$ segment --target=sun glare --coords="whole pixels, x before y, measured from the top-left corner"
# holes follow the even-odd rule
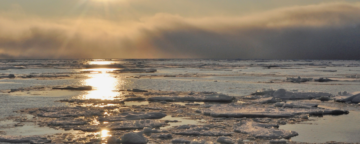
[[[101,131],[101,137],[104,138],[111,136],[112,135],[107,134],[109,133],[109,131],[105,129]]]
[[[109,73],[106,72],[109,70],[102,70],[101,69],[102,73],[96,74],[90,74],[89,77],[91,78],[84,80],[84,85],[88,85],[93,87],[93,89],[92,91],[88,91],[85,95],[82,96],[82,98],[87,99],[104,99],[111,100],[116,99],[113,97],[119,96],[119,92],[116,91],[114,91],[118,89],[119,83],[122,81],[113,75]]]
[[[113,63],[110,61],[90,61],[89,64],[92,65],[108,65]]]

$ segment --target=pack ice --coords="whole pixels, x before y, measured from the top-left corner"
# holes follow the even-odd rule
[[[249,120],[244,120],[234,125],[234,131],[237,132],[247,134],[256,138],[265,139],[275,139],[290,138],[299,134],[293,131],[288,131],[275,128],[279,126],[276,124],[269,124],[259,123]]]
[[[215,117],[231,117],[240,118],[244,117],[251,118],[260,118],[264,117],[275,118],[286,118],[293,117],[297,115],[305,114],[316,115],[329,115],[346,114],[349,112],[345,110],[333,110],[314,107],[315,108],[295,108],[297,107],[290,108],[276,107],[268,105],[260,106],[251,105],[229,104],[225,104],[223,105],[214,105],[207,109],[203,109],[203,114],[208,115]]]
[[[150,112],[146,113],[130,112],[126,112],[114,116],[110,116],[99,118],[99,121],[119,121],[132,120],[149,119],[158,119],[162,118],[166,116],[166,114],[161,112]]]

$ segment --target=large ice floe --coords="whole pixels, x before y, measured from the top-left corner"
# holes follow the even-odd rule
[[[161,112],[125,112],[117,115],[111,116],[101,117],[100,116],[99,121],[118,121],[133,120],[150,119],[158,119],[162,118],[166,116],[166,114]]]
[[[148,101],[161,101],[176,102],[193,101],[210,102],[231,102],[235,99],[233,98],[235,97],[222,94],[214,93],[201,93],[197,94],[193,94],[188,96],[157,96],[148,98]]]
[[[320,92],[304,92],[292,91],[288,91],[284,89],[280,89],[276,90],[268,89],[270,90],[261,90],[251,94],[253,95],[249,97],[245,97],[245,98],[250,99],[258,99],[259,102],[260,103],[267,103],[265,102],[273,103],[278,102],[278,100],[299,100],[315,99],[319,99],[325,97],[332,97],[334,96],[330,93]],[[277,100],[274,100],[270,98],[279,99]],[[259,99],[260,98],[267,98],[265,99]],[[262,97],[257,97],[259,96],[264,96]]]
[[[219,126],[213,125],[205,125],[201,126],[195,125],[183,125],[176,128],[176,129],[177,130],[172,133],[178,135],[197,136],[231,136],[232,134],[231,132],[227,132],[221,131],[217,129],[216,131],[216,128]],[[215,131],[214,129],[215,128]]]
[[[153,73],[157,71],[156,69],[122,69],[120,70],[116,70],[116,72],[123,73]]]
[[[28,143],[32,144],[47,143],[51,143],[51,140],[49,139],[45,136],[12,136],[0,135],[0,142],[15,143]]]
[[[158,128],[166,125],[168,124],[164,121],[160,120],[134,120],[130,121],[124,121],[113,123],[107,126],[108,129],[115,130],[120,130],[137,129],[143,129],[147,127],[148,128]]]
[[[142,133],[128,133],[124,135],[123,134],[121,142],[124,144],[147,144],[147,142],[148,140],[144,137]]]
[[[301,78],[300,76],[296,78],[294,78],[290,77],[286,78],[286,82],[287,81],[295,83],[299,83],[311,81],[314,79],[312,78]]]
[[[288,131],[275,128],[279,126],[276,124],[259,123],[249,120],[244,120],[234,125],[234,130],[235,132],[247,134],[256,138],[265,139],[273,139],[290,138],[299,134],[293,131]]]
[[[48,122],[49,127],[50,126],[62,126],[77,125],[84,125],[88,123],[88,122],[83,119],[79,119],[67,118],[61,118]]]
[[[92,90],[92,86],[82,86],[76,87],[69,86],[65,87],[53,87],[53,89],[68,90]]]
[[[79,130],[87,132],[95,132],[100,131],[105,128],[105,129],[112,130],[128,130],[139,129],[139,130],[147,128],[150,129],[150,133],[153,133],[164,132],[162,131],[151,130],[151,128],[158,128],[167,125],[166,121],[160,120],[151,120],[147,119],[145,120],[132,120],[117,122],[112,123],[108,124],[98,125],[82,125],[71,127],[75,130]]]
[[[70,117],[89,116],[99,116],[103,115],[103,110],[101,110],[96,108],[78,107],[48,107],[44,108],[40,108],[36,110],[35,110],[32,112],[37,112],[37,115],[43,117],[58,118],[66,117]]]
[[[57,78],[70,77],[70,75],[64,74],[30,74],[28,75],[22,75],[21,78]]]
[[[124,103],[124,100],[120,99],[110,100],[94,99],[63,99],[65,100],[60,100],[60,102],[76,103],[91,103],[95,104],[99,103],[114,104],[119,104]]]
[[[338,102],[353,103],[360,103],[360,94],[352,95],[348,96],[350,95],[346,93],[342,93],[345,95],[343,96],[339,96],[335,97],[335,101]]]
[[[334,115],[345,114],[349,113],[348,111],[344,110],[334,110],[319,108],[313,107],[315,108],[290,108],[276,107],[267,105],[261,106],[248,105],[232,104],[226,104],[222,105],[215,105],[210,107],[210,108],[203,110],[203,114],[215,117],[231,117],[240,118],[244,117],[251,118],[259,118],[263,117],[276,118],[288,118],[303,114],[318,115]]]
[[[0,79],[3,78],[14,78],[17,77],[13,74],[9,74],[3,75],[5,74],[0,74]]]

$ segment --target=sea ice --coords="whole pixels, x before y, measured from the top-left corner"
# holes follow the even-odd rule
[[[157,71],[156,69],[122,69],[120,70],[116,70],[116,72],[123,73],[153,73]]]
[[[0,78],[15,78],[17,76],[13,75],[15,74],[3,75],[4,74],[0,75]]]
[[[207,109],[203,110],[203,114],[205,115],[209,115],[215,117],[234,117],[239,118],[243,117],[258,118],[266,117],[273,118],[287,118],[292,117],[296,115],[306,114],[315,115],[331,115],[346,114],[349,112],[345,110],[334,110],[318,108],[305,109],[303,108],[277,108],[269,106],[262,106],[262,107],[247,105],[225,104],[223,105],[215,105]]]
[[[123,135],[121,139],[121,142],[124,144],[147,144],[147,140],[143,135],[142,133],[128,133],[124,135]]]
[[[39,108],[39,113],[36,115],[43,117],[59,118],[64,117],[70,117],[89,116],[99,116],[103,115],[103,111],[95,108],[76,107],[50,107],[46,108]]]
[[[60,102],[76,103],[95,103],[93,104],[100,103],[115,104],[120,104],[124,103],[124,100],[118,99],[113,100],[109,100],[93,99],[63,99],[65,100],[60,100]]]
[[[152,127],[144,127],[143,132],[145,133],[143,134],[150,135],[152,134],[150,133],[168,133],[168,131],[166,130],[153,129]],[[167,123],[166,120],[165,123]]]
[[[289,103],[291,104],[280,102],[282,103],[278,103],[274,104],[275,107],[290,108],[301,108],[310,109],[318,106],[317,104],[313,104],[297,103]]]
[[[344,98],[335,98],[335,101],[338,102],[353,103],[360,103],[360,94],[355,94],[357,95],[349,96],[348,96]]]
[[[126,112],[117,115],[104,117],[99,118],[99,121],[119,121],[132,120],[149,119],[159,119],[165,117],[166,115],[165,113],[157,112],[140,113],[134,112],[129,112],[131,113]]]
[[[178,127],[177,128],[175,128],[179,130],[173,132],[173,134],[180,135],[197,136],[231,136],[232,134],[233,133],[218,131],[220,130],[212,130],[210,129],[217,127],[213,125],[196,126],[198,125],[182,125]]]
[[[75,130],[80,130],[86,132],[97,132],[102,130],[102,127],[98,125],[86,125],[82,126],[76,126],[72,128]]]
[[[113,123],[106,127],[112,130],[120,130],[137,129],[142,129],[146,127],[151,128],[156,128],[161,127],[166,125],[168,124],[164,121],[158,120],[134,120],[130,121],[124,121]],[[153,132],[152,130],[151,132]]]
[[[60,126],[75,125],[83,125],[87,124],[87,121],[86,121],[82,119],[73,119],[65,118],[62,118],[52,121],[49,122],[48,125],[55,126]]]
[[[4,70],[13,69],[26,69],[26,67],[22,66],[10,66],[6,67],[0,67],[0,70]]]
[[[28,143],[32,144],[45,143],[49,143],[52,141],[47,138],[48,137],[42,136],[12,136],[0,135],[0,142],[15,143]]]
[[[325,82],[336,81],[328,78],[318,78],[320,79],[316,79],[313,81],[320,82]]]
[[[53,87],[53,89],[70,90],[92,90],[92,86],[84,86],[76,87],[68,86],[66,87]]]
[[[277,99],[273,97],[268,97],[264,98],[260,98],[253,101],[251,102],[263,104],[271,103],[275,103],[280,101],[280,99]]]
[[[232,138],[228,137],[221,136],[223,137],[219,137],[217,140],[217,142],[219,142],[221,144],[234,144],[234,142]]]
[[[60,74],[31,74],[29,75],[24,75],[20,77],[25,78],[51,78],[66,77],[70,77],[70,75]]]
[[[150,136],[153,138],[166,139],[172,139],[172,135],[170,134],[154,134]]]
[[[191,142],[191,141],[184,139],[173,139],[171,142],[174,144],[190,144]]]
[[[246,120],[244,120],[239,123],[235,124],[234,129],[235,132],[247,134],[256,138],[265,139],[273,139],[290,138],[299,134],[293,131],[289,131],[278,129],[271,127],[271,125],[257,123],[252,121]]]
[[[130,97],[132,98],[127,98],[123,100],[125,101],[145,101],[146,99],[142,97]]]
[[[161,101],[176,102],[193,101],[210,102],[232,102],[234,99],[234,97],[226,95],[218,94],[217,95],[213,95],[195,96],[166,96],[154,97],[148,98],[148,101]]]
[[[193,140],[193,142],[192,140],[190,144],[214,144],[214,143],[210,141],[200,140]]]
[[[301,78],[300,76],[297,78],[286,78],[287,81],[295,83],[298,83],[310,81],[314,80],[311,78]]]
[[[279,89],[273,93],[272,96],[276,98],[278,98],[284,100],[294,100],[311,99],[316,99],[324,96],[329,97],[330,97],[333,95],[329,93],[319,92],[295,92],[287,91],[284,89]]]

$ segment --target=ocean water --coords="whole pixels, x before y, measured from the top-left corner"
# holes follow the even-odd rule
[[[346,91],[350,93],[358,93],[360,90],[360,61],[342,60],[228,60],[206,59],[142,59],[132,60],[110,59],[76,59],[72,60],[0,60],[0,119],[4,119],[10,116],[19,116],[15,111],[26,108],[33,108],[55,106],[68,106],[69,104],[57,102],[59,100],[72,98],[89,99],[112,99],[123,96],[118,90],[131,89],[139,89],[169,91],[191,91],[196,92],[211,91],[240,97],[245,96],[262,89],[278,89],[283,88],[289,90],[306,91],[327,92],[335,95],[339,92]],[[293,83],[285,81],[287,77],[317,78],[324,77],[338,81],[325,82],[323,83],[317,82]],[[310,133],[305,129],[298,129],[300,135],[292,139],[297,141],[312,142],[324,142],[334,140],[330,137],[322,137],[321,133],[317,133],[317,137],[321,137],[320,139],[305,141],[302,133]],[[350,141],[343,139],[339,139],[346,142],[353,142],[358,140],[351,133],[360,131],[357,127],[351,127],[351,124],[344,125],[340,133],[348,133]],[[79,91],[51,90],[52,87],[77,86],[86,86],[93,86],[92,91]],[[134,69],[156,69],[156,73],[115,73],[115,71],[123,68]],[[344,123],[342,119],[330,121],[319,121],[318,128],[328,132],[328,130],[321,127],[321,123],[328,124],[337,124]],[[303,126],[291,125],[286,128],[294,130]],[[33,91],[34,88],[45,87],[46,90],[37,91]],[[16,78],[6,78],[10,74],[14,74]],[[20,89],[20,91],[9,93],[12,89]],[[16,130],[12,130],[11,134],[17,135]],[[22,87],[31,91],[21,90]],[[326,117],[326,119],[331,119],[331,117]],[[351,116],[358,117],[356,114]]]

